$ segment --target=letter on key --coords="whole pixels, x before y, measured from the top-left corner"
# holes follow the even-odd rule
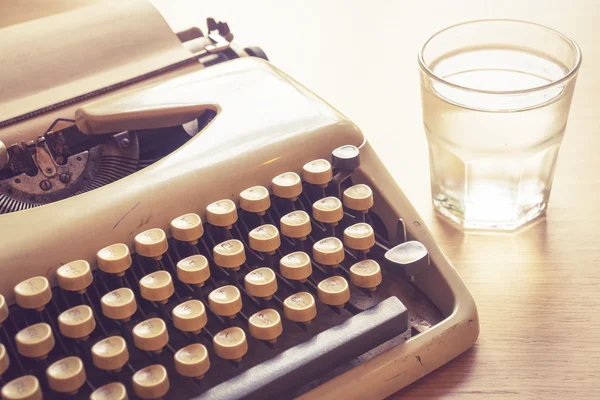
[[[86,376],[83,363],[79,357],[72,357],[64,358],[54,363],[47,368],[46,373],[49,387],[56,392],[70,394],[74,394],[85,384]]]
[[[42,400],[42,393],[38,379],[32,375],[27,375],[15,379],[3,386],[1,391],[2,399],[7,400]]]
[[[130,268],[132,261],[128,246],[122,243],[118,243],[106,247],[97,252],[97,257],[98,267],[101,271],[119,276],[124,275],[125,271]]]
[[[281,318],[278,312],[273,309],[266,309],[256,313],[249,318],[249,331],[251,336],[257,339],[267,341],[273,343],[282,334],[283,330]]]
[[[176,371],[182,376],[200,379],[206,374],[210,367],[210,361],[207,349],[204,345],[197,343],[193,343],[181,349],[175,354],[174,361]]]
[[[184,283],[201,287],[205,285],[203,284],[210,278],[210,269],[206,257],[202,255],[193,255],[180,260],[177,264],[177,276],[180,281]]]
[[[168,244],[165,232],[159,228],[153,228],[137,234],[134,239],[136,252],[142,256],[159,260],[162,258],[163,254],[167,252],[168,248]]]
[[[161,364],[155,364],[146,367],[138,371],[133,375],[132,379],[134,391],[137,396],[143,399],[159,399],[166,395],[170,386],[166,369]]]
[[[356,250],[367,251],[372,248],[375,244],[375,236],[373,228],[368,224],[360,222],[362,223],[357,223],[348,227],[344,231],[344,246],[350,249]]]
[[[245,332],[240,327],[230,327],[216,334],[213,338],[213,346],[216,354],[221,358],[234,361],[239,362],[243,356],[247,353],[248,349]]]
[[[246,189],[240,193],[240,207],[247,212],[256,213],[260,215],[264,215],[265,211],[271,206],[270,195],[268,191],[265,187],[261,186],[256,186]]]
[[[318,296],[320,301],[325,304],[338,307],[343,307],[345,303],[350,300],[350,294],[348,282],[342,276],[332,276],[318,283]]]
[[[275,226],[270,224],[265,224],[254,229],[249,232],[249,244],[252,249],[256,251],[272,254],[279,248],[281,244],[279,232]]]
[[[283,277],[292,280],[303,282],[312,274],[312,264],[309,256],[305,252],[297,251],[284,256],[280,260],[280,271]]]
[[[211,224],[215,226],[223,227],[230,229],[233,224],[237,221],[238,217],[237,211],[235,203],[231,200],[227,199],[223,199],[210,204],[207,206],[206,211],[207,221]]]
[[[241,311],[242,305],[241,295],[237,287],[230,285],[225,285],[227,286],[220,287],[212,291],[209,295],[209,306],[212,312],[218,315],[234,318],[237,313]]]
[[[309,292],[299,292],[290,296],[284,300],[284,314],[287,319],[296,322],[300,322],[308,324],[314,319],[317,313],[314,297]]]
[[[207,317],[204,305],[200,300],[192,299],[180,304],[173,309],[172,314],[174,326],[181,331],[196,333],[200,331],[207,323]]]
[[[145,351],[160,352],[164,346],[166,346],[169,340],[169,337],[165,322],[159,318],[151,318],[136,325],[132,330],[133,340],[136,347]]]
[[[327,223],[335,225],[342,219],[344,214],[342,204],[340,200],[336,197],[331,196],[320,199],[313,203],[312,210],[313,218],[318,221],[323,223]]]
[[[370,187],[364,184],[357,184],[345,190],[343,194],[343,203],[346,208],[358,211],[365,213],[372,207],[374,203],[372,191]]]
[[[50,351],[54,348],[55,340],[51,327],[46,323],[37,323],[21,330],[16,334],[15,339],[17,350],[23,357],[45,359]]]
[[[367,260],[363,260],[356,263],[350,268],[350,277],[351,281],[355,286],[373,291],[375,290],[378,285],[382,282],[382,276],[379,264],[375,261],[368,258]]]
[[[311,233],[312,227],[309,215],[303,211],[293,211],[283,216],[280,221],[280,226],[282,234],[291,238],[295,238],[303,240]]]
[[[323,159],[318,159],[312,161],[308,163],[303,166],[303,177],[305,181],[311,184],[318,185],[324,187],[332,180],[332,169],[331,165],[327,160]]]
[[[386,262],[391,269],[399,270],[403,275],[412,277],[427,270],[429,266],[429,255],[424,245],[417,241],[410,241],[400,244],[389,250],[385,254]]]
[[[99,341],[91,349],[92,358],[94,365],[101,370],[112,371],[120,371],[129,359],[129,355],[126,342],[121,336],[112,336]]]
[[[302,183],[300,178],[297,173],[291,172],[286,172],[275,177],[272,181],[272,187],[274,195],[281,198],[288,199],[294,201],[302,192]]]
[[[160,270],[147,275],[142,278],[139,283],[141,296],[146,300],[165,304],[174,292],[174,287],[170,273],[164,270]]]
[[[52,298],[52,292],[48,281],[45,277],[37,276],[38,277],[33,277],[21,282],[15,286],[14,290],[16,303],[23,308],[30,309],[34,309],[38,311],[42,311]]]
[[[343,243],[335,237],[328,237],[316,242],[313,246],[313,259],[318,263],[323,265],[336,266],[340,264],[345,258]]]
[[[84,260],[77,260],[61,266],[57,271],[57,278],[59,286],[64,290],[71,291],[75,291],[80,293],[84,293],[89,285],[91,284],[93,279],[90,267],[88,262]]]
[[[128,288],[119,288],[104,295],[101,300],[101,307],[104,315],[109,319],[128,321],[130,318],[137,310],[137,305],[133,291]]]
[[[180,241],[187,242],[193,245],[197,243],[199,238],[203,236],[204,230],[200,216],[194,213],[191,213],[178,217],[171,221],[171,231],[173,238]]]
[[[63,336],[74,339],[86,339],[92,333],[96,326],[96,323],[92,309],[86,305],[81,305],[70,308],[59,315],[58,320],[59,329]]]
[[[255,297],[263,298],[267,300],[271,299],[273,294],[277,291],[278,287],[275,272],[269,268],[263,266],[262,268],[258,268],[246,274],[244,280],[245,288],[248,294]]]
[[[244,246],[241,241],[234,239],[230,239],[215,246],[213,250],[213,257],[216,265],[225,268],[230,268],[234,270],[239,270],[240,266],[246,261]]]

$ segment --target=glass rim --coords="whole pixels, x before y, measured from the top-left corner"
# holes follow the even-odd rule
[[[577,74],[582,61],[582,56],[580,48],[572,38],[565,34],[559,31],[544,25],[528,21],[513,19],[477,19],[463,22],[449,26],[431,35],[423,45],[418,55],[419,66],[429,77],[439,82],[454,88],[467,91],[485,94],[498,95],[525,94],[536,92],[557,86],[567,81]],[[485,90],[456,84],[438,76],[429,68],[425,62],[423,55],[429,43],[438,36],[447,31],[465,25],[483,22],[507,22],[524,24],[545,29],[557,35],[565,40],[575,50],[576,56],[576,61],[574,66],[561,78],[540,86],[524,89],[503,91]]]

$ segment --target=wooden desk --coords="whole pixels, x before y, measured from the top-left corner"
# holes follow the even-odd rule
[[[227,21],[241,44],[262,46],[275,64],[338,108],[361,127],[403,189],[430,227],[442,248],[452,260],[477,303],[481,321],[481,334],[476,346],[459,357],[391,398],[487,398],[512,399],[535,398],[600,398],[600,144],[600,12],[596,0],[438,1],[252,1],[205,2],[153,0],[174,29],[183,29],[210,15]],[[566,135],[561,149],[547,219],[516,235],[464,235],[433,214],[431,210],[427,150],[421,119],[417,52],[426,38],[443,27],[459,22],[481,18],[517,18],[545,24],[572,36],[581,46],[584,60],[578,80]]]

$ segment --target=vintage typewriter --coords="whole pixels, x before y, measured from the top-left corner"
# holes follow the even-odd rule
[[[374,399],[388,396],[461,354],[474,343],[480,331],[475,303],[456,272],[358,128],[321,99],[270,64],[259,48],[236,48],[227,24],[209,20],[206,37],[196,28],[177,35],[190,58],[91,91],[84,84],[79,95],[4,119],[0,124],[0,371],[2,399],[80,398],[103,399],[326,399]]]

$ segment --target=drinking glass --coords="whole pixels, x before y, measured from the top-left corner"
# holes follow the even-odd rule
[[[423,117],[429,148],[433,205],[440,212],[466,229],[485,229],[512,230],[545,213],[550,194],[559,149],[565,130],[577,75],[581,61],[581,53],[576,43],[567,36],[545,26],[517,20],[479,20],[455,25],[433,35],[424,45],[419,55]]]

